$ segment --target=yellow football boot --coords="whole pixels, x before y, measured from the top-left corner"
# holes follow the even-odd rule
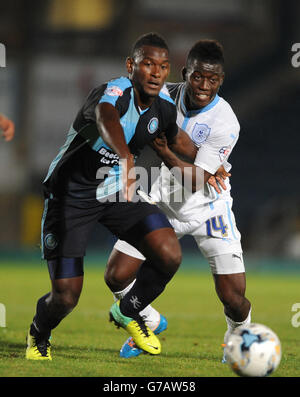
[[[44,339],[39,341],[36,337],[32,336],[29,330],[27,337],[26,359],[33,360],[52,360],[50,349],[51,347],[50,343],[48,339]]]
[[[111,307],[110,312],[110,321],[113,321],[117,326],[125,329],[132,337],[136,345],[141,349],[153,355],[161,354],[161,345],[159,340],[155,334],[150,329],[145,323],[143,319],[139,316],[135,319],[126,316],[121,313],[119,306],[119,302],[115,302]]]

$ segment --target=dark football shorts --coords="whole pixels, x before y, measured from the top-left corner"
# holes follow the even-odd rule
[[[135,203],[131,202],[106,202],[102,203],[96,200],[82,200],[48,197],[45,201],[44,211],[42,221],[42,233],[41,237],[42,249],[42,255],[44,259],[52,259],[60,257],[71,258],[84,257],[89,236],[97,222],[101,223],[117,237],[138,248],[141,240],[146,234],[154,230],[167,227],[172,228],[166,217],[157,206],[141,201]]]

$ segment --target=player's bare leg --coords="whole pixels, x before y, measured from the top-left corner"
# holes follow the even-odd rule
[[[113,293],[120,291],[122,291],[126,288],[135,280],[137,272],[140,266],[143,262],[143,260],[130,256],[114,248],[111,253],[106,266],[104,277],[105,281],[107,285]]]
[[[249,313],[251,305],[249,301],[245,296],[246,286],[246,280],[245,273],[237,273],[235,274],[214,274],[214,278],[216,291],[219,298],[224,306],[224,311],[226,316],[227,316],[235,322],[243,322],[247,317]]]
[[[139,249],[147,259],[140,266],[136,274],[136,281],[128,294],[121,300],[121,306],[127,314],[137,314],[138,311],[130,301],[133,295],[138,298],[140,304],[138,309],[142,310],[150,303],[159,296],[164,289],[166,285],[171,279],[176,272],[181,262],[181,248],[177,238],[173,229],[168,227],[158,229],[146,234],[141,241]]]
[[[214,274],[215,287],[218,296],[224,306],[224,312],[227,325],[227,330],[224,336],[224,345],[225,347],[228,336],[237,328],[250,323],[251,321],[251,304],[245,296],[246,286],[246,280],[245,273],[237,273],[233,274]],[[223,356],[223,362],[226,362],[225,356]]]
[[[73,310],[77,304],[80,296],[83,284],[83,276],[78,277],[52,280],[52,290],[49,297],[45,301],[47,308],[49,312],[53,317],[56,316],[58,320],[61,319],[61,320]]]
[[[52,280],[52,291],[41,297],[37,303],[36,312],[27,337],[27,343],[26,358],[33,360],[51,360],[50,343],[49,341],[52,329],[54,329],[74,308],[77,304],[81,293],[83,282],[83,276],[78,276],[76,277],[57,279]]]
[[[173,228],[167,227],[155,230],[145,235],[141,242],[139,249],[147,259],[141,264],[136,274],[136,279],[131,288],[120,301],[120,309],[121,315],[131,319],[140,318],[140,313],[154,300],[162,293],[166,285],[171,279],[179,267],[181,260],[181,249]],[[134,337],[125,324],[120,326],[126,329],[132,335],[135,342],[140,348],[154,354],[159,354],[152,350],[150,351],[142,339]],[[157,341],[159,346],[157,351],[160,351],[160,345],[158,340],[154,335],[152,331],[147,326],[149,335],[151,335],[153,342]],[[111,309],[111,313],[115,319],[118,313],[114,314]],[[116,303],[113,307],[116,308]]]

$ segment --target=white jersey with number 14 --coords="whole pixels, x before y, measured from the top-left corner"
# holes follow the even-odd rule
[[[167,90],[176,103],[178,112],[177,123],[180,128],[186,131],[198,149],[194,164],[214,175],[222,164],[227,171],[231,170],[231,165],[227,161],[230,154],[238,139],[240,127],[237,119],[230,105],[224,99],[217,95],[211,103],[200,110],[187,111],[184,103],[185,83],[173,84],[169,83],[164,86],[163,90]],[[212,186],[205,184],[203,188],[192,194],[190,187],[182,183],[189,183],[184,177],[181,181],[178,173],[171,173],[165,165],[162,165],[159,177],[155,182],[152,187],[150,195],[158,204],[168,216],[185,222],[203,219],[203,211],[208,204],[212,204],[217,200],[226,200],[231,202],[229,178],[225,182],[227,189],[218,194]]]

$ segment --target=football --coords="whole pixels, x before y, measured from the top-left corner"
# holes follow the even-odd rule
[[[276,370],[280,363],[281,357],[281,343],[276,333],[266,326],[261,324],[252,323],[248,325],[237,329],[229,336],[224,350],[226,361],[233,371],[240,376],[249,377],[263,377],[269,375]]]

